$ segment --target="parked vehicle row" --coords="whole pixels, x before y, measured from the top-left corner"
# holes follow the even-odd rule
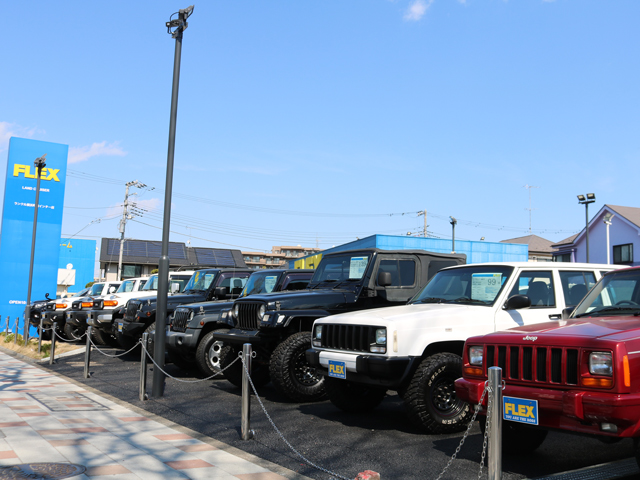
[[[166,344],[169,360],[182,369],[198,368],[205,377],[224,369],[224,378],[239,387],[242,371],[240,364],[230,366],[244,343],[251,343],[256,354],[251,377],[255,386],[271,382],[280,393],[294,401],[312,401],[327,397],[338,408],[348,412],[368,411],[376,407],[391,389],[399,394],[412,421],[431,434],[463,431],[472,415],[470,404],[479,403],[490,366],[501,366],[505,381],[504,444],[506,452],[529,452],[541,444],[548,430],[555,428],[612,439],[640,438],[640,417],[637,409],[640,365],[640,269],[596,264],[506,262],[465,265],[465,256],[417,251],[362,250],[325,254],[316,270],[287,270],[202,269],[194,271],[181,289],[172,276],[168,301]],[[71,301],[72,309],[64,317],[80,319],[85,314],[103,342],[116,338],[122,348],[132,347],[144,331],[155,333],[157,276],[149,278],[141,291],[135,291],[136,279],[113,294],[91,299],[90,310],[83,312],[87,297]]]

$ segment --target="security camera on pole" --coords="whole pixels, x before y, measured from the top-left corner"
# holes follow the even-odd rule
[[[176,41],[174,59],[173,83],[171,104],[170,123],[164,209],[161,255],[159,262],[157,303],[154,357],[160,368],[154,368],[152,388],[152,398],[163,397],[165,376],[161,370],[164,366],[168,285],[169,259],[168,253],[173,173],[179,82],[181,52],[183,32],[188,26],[187,19],[193,12],[193,5],[187,8],[179,10],[177,19],[171,19],[166,24],[168,31]]]

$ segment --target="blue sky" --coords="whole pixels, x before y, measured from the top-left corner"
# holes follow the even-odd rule
[[[272,245],[301,245],[325,248],[376,233],[401,234],[422,232],[423,218],[416,214],[426,208],[430,235],[451,238],[450,214],[459,220],[455,238],[496,241],[529,234],[529,184],[532,188],[532,233],[557,242],[584,228],[584,209],[575,195],[595,192],[594,214],[604,203],[638,207],[636,188],[640,149],[640,45],[637,25],[639,1],[554,0],[449,0],[249,1],[197,2],[183,41],[175,164],[171,239],[201,246],[270,250]],[[14,136],[68,144],[71,148],[62,234],[88,238],[117,237],[125,182],[138,179],[156,190],[139,190],[138,205],[149,211],[127,224],[127,238],[161,239],[174,43],[163,25],[172,13],[189,5],[161,0],[144,2],[23,1],[4,4],[3,74],[0,79],[0,171],[4,177],[8,138]]]

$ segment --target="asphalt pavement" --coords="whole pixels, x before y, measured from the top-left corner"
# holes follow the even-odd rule
[[[383,479],[423,480],[437,478],[459,445],[463,433],[447,435],[427,435],[418,430],[406,417],[401,399],[396,395],[389,395],[378,408],[368,414],[347,414],[337,409],[328,401],[304,404],[293,403],[281,397],[270,384],[257,390],[271,418],[291,446],[313,464],[347,478],[354,478],[357,473],[367,469],[379,472]],[[163,397],[142,402],[138,399],[140,369],[140,354],[134,352],[118,358],[107,357],[93,350],[89,380],[83,377],[84,354],[59,359],[53,366],[44,366],[75,381],[172,421],[202,434],[311,478],[319,480],[329,480],[332,475],[309,465],[296,454],[275,431],[256,400],[252,399],[251,428],[256,431],[253,440],[243,441],[240,437],[241,390],[223,379],[201,381],[194,372],[185,372],[170,364],[166,365],[166,371],[177,379],[167,378]],[[551,432],[541,447],[531,455],[503,457],[503,480],[545,477],[590,466],[634,458],[633,441],[626,440],[613,444],[605,444],[593,438]],[[483,442],[477,423],[442,480],[478,478]],[[117,349],[100,347],[110,354],[123,353]],[[150,394],[153,365],[148,372]]]

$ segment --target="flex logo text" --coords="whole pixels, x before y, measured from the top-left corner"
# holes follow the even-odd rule
[[[14,164],[13,175],[15,178],[23,174],[25,178],[29,178],[33,179],[37,178],[37,172],[34,166],[34,173],[31,173],[31,166],[29,165]],[[53,180],[57,182],[60,181],[57,175],[60,170],[48,168],[44,167],[41,172],[40,177],[41,180]]]
[[[535,418],[534,410],[534,406],[528,406],[522,404],[518,405],[511,403],[505,403],[504,407],[505,409],[505,415],[515,415],[520,417],[529,418]]]

